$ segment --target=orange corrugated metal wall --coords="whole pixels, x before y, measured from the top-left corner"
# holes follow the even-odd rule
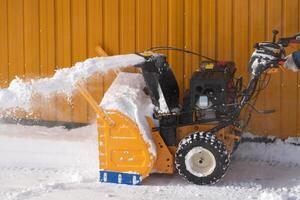
[[[96,55],[94,49],[96,45],[101,45],[109,55],[122,54],[141,51],[152,46],[174,46],[189,49],[217,59],[234,60],[237,64],[239,74],[247,78],[247,62],[255,41],[271,40],[271,30],[276,27],[282,36],[287,36],[299,31],[300,21],[300,0],[294,0],[0,0],[0,68],[1,86],[5,87],[17,75],[24,78],[32,78],[38,76],[51,76],[55,69],[70,66],[76,62]],[[253,116],[250,131],[264,135],[269,134],[283,137],[300,135],[300,106],[298,102],[300,84],[299,73],[285,72],[273,75],[267,90],[260,95],[257,105],[260,109],[275,108],[277,112],[267,116]],[[48,100],[36,96],[37,105],[32,116],[46,120],[61,121],[88,122],[94,118],[94,112],[80,96],[76,95],[70,107],[63,96],[58,96]],[[189,79],[199,62],[197,57],[177,52],[163,52],[168,55],[168,59],[174,70],[182,92],[189,87]],[[96,74],[86,87],[93,92],[95,98],[99,100],[115,76],[112,72],[111,76],[102,77]],[[296,48],[289,48],[289,52]],[[26,114],[19,112],[21,116]]]

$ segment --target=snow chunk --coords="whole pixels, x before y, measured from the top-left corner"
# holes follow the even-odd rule
[[[146,119],[146,116],[152,117],[154,105],[152,103],[150,97],[145,94],[143,90],[146,86],[143,76],[141,74],[131,73],[127,73],[121,72],[117,77],[112,84],[105,94],[100,105],[102,108],[107,109],[117,110],[127,116],[137,124],[144,139],[150,146],[149,152],[156,158],[156,147],[153,141],[152,137],[151,130]]]

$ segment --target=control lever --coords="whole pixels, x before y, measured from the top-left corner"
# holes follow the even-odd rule
[[[272,30],[273,36],[273,41],[271,41],[275,43],[276,41],[277,33],[278,35],[279,31],[275,29]]]
[[[294,43],[300,43],[300,33],[299,33],[295,35],[294,38]]]
[[[274,109],[271,109],[267,110],[261,110],[260,109],[259,114],[265,114],[263,115],[275,113],[277,111]]]
[[[247,103],[256,113],[266,115],[267,114],[271,114],[276,112],[276,110],[275,109],[261,110],[257,110],[254,105],[253,105],[249,103]]]

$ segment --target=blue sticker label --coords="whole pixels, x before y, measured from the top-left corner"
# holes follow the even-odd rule
[[[141,177],[139,174],[129,173],[116,172],[108,171],[99,171],[100,178],[100,182],[114,183],[121,184],[135,185],[139,185],[141,182]]]

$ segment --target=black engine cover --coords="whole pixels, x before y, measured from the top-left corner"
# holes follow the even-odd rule
[[[213,105],[209,108],[214,110],[217,117],[225,114],[228,112],[228,108],[227,104],[233,103],[235,98],[235,90],[233,78],[236,70],[234,62],[221,62],[223,63],[217,62],[206,61],[201,63],[200,70],[195,72],[192,77],[190,81],[190,104],[193,110],[198,109],[194,106],[198,100],[200,96],[207,96],[209,101]]]

